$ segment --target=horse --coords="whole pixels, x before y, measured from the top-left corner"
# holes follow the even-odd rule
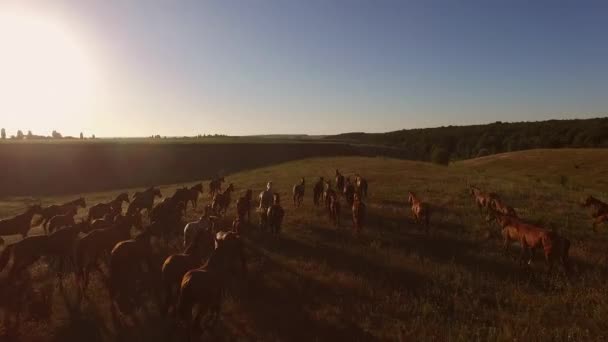
[[[318,181],[315,184],[313,188],[313,205],[318,206],[320,202],[320,199],[322,195],[324,188],[324,186],[325,182],[323,177],[320,177]]]
[[[79,207],[86,208],[86,202],[84,198],[78,198],[78,199],[59,205],[51,205],[47,207],[42,209],[40,213],[42,217],[42,226],[48,234],[47,227],[48,221],[53,217],[59,215],[63,215],[68,213]]]
[[[145,190],[145,191],[134,194],[133,199],[129,205],[127,211],[129,215],[136,213],[140,213],[142,209],[146,209],[150,215],[154,205],[154,201],[156,197],[162,197],[160,190],[153,187]]]
[[[83,294],[88,285],[90,271],[94,267],[99,270],[98,259],[104,253],[110,253],[112,249],[117,243],[131,238],[130,232],[131,226],[141,227],[141,217],[139,213],[127,214],[127,216],[118,216],[111,227],[104,229],[99,229],[93,230],[83,237],[77,240],[75,247],[74,259],[75,259],[77,279]]]
[[[568,268],[568,256],[570,245],[570,241],[560,236],[553,231],[524,222],[517,218],[505,215],[499,215],[497,220],[503,228],[502,233],[504,241],[504,248],[506,252],[510,243],[513,241],[519,242],[521,247],[520,266],[524,261],[526,254],[528,254],[528,264],[532,263],[534,252],[537,248],[543,248],[546,265],[551,269],[553,259],[558,258],[567,272]]]
[[[241,245],[240,240],[236,238],[234,233],[227,233],[231,235],[216,240],[216,247],[209,259],[203,266],[186,272],[182,279],[177,307],[177,311],[181,320],[186,322],[189,328],[190,339],[192,339],[200,326],[201,320],[208,312],[210,316],[205,322],[208,328],[217,322],[221,309],[222,293],[231,275],[237,271],[231,268],[232,262],[237,256],[237,253],[242,251]],[[192,318],[192,309],[196,306],[198,306],[197,314]],[[246,261],[241,259],[243,263]]]
[[[271,233],[278,234],[280,233],[282,222],[285,214],[283,209],[280,204],[280,196],[277,192],[273,196],[273,204],[268,208],[267,215],[268,224]]]
[[[186,202],[186,209],[189,201],[191,203],[193,208],[196,208],[197,206],[199,194],[203,194],[203,187],[202,183],[199,183],[189,188],[185,198]]]
[[[32,217],[36,214],[41,214],[42,208],[38,205],[34,205],[27,208],[27,210],[23,213],[15,216],[11,218],[5,219],[0,220],[0,236],[20,234],[23,238],[27,237],[29,231],[31,227]]]
[[[356,191],[355,188],[354,184],[350,181],[350,178],[347,178],[342,188],[343,190],[343,194],[349,206],[352,206],[354,199],[354,195]]]
[[[43,256],[46,251],[48,240],[48,235],[37,235],[27,237],[15,243],[6,246],[4,250],[0,254],[0,272],[3,272],[11,258],[13,259],[13,263],[8,273],[8,279],[12,279],[25,270],[42,256]]]
[[[200,230],[209,230],[213,231],[216,217],[211,215],[211,206],[207,205],[203,214],[198,221],[189,222],[185,225],[183,233],[184,237],[184,247],[189,246],[192,242],[194,238]]]
[[[120,193],[116,198],[109,202],[105,203],[99,203],[89,208],[89,212],[87,220],[91,222],[96,219],[102,218],[106,215],[111,214],[112,216],[116,216],[122,213],[122,206],[123,202],[130,203],[129,197],[127,193]]]
[[[145,230],[133,239],[126,240],[118,242],[111,251],[110,255],[108,288],[112,302],[117,305],[120,312],[127,314],[131,314],[136,306],[140,303],[141,291],[147,288],[141,285],[146,281],[144,273],[149,272],[153,272],[153,263],[152,252],[150,242],[152,234],[151,230]],[[142,262],[146,267],[142,267]]]
[[[493,198],[490,202],[489,207],[494,211],[503,215],[515,217],[519,217],[518,216],[514,208],[508,205],[500,199],[496,198]]]
[[[247,217],[247,223],[251,222],[250,221],[250,216],[252,197],[252,190],[248,188],[245,195],[240,197],[237,201],[236,204],[237,212],[237,216],[242,222],[244,219],[246,215]]]
[[[174,222],[175,220],[179,221],[183,216],[185,208],[184,202],[180,201],[180,200],[173,197],[168,197],[153,207],[150,213],[150,219],[154,222],[159,221],[167,223],[168,222]]]
[[[325,188],[323,194],[323,198],[326,209],[327,210],[329,210],[329,197],[333,195],[337,195],[337,194],[334,189],[333,191],[332,185],[330,181],[327,181],[325,184]]]
[[[411,208],[414,219],[418,224],[423,223],[425,227],[425,231],[428,235],[429,229],[430,219],[431,213],[430,206],[427,202],[423,202],[412,192],[408,192],[408,202],[411,206]]]
[[[335,226],[339,226],[340,222],[340,212],[341,208],[338,196],[334,194],[330,198],[329,213],[330,219]]]
[[[594,219],[593,226],[593,230],[594,232],[597,231],[597,226],[603,223],[606,224],[608,224],[608,213],[598,216]]]
[[[500,202],[500,197],[495,193],[486,193],[482,191],[478,188],[474,186],[470,186],[470,190],[469,191],[473,198],[479,209],[480,215],[484,216],[483,215],[483,209],[487,210],[491,209],[491,204],[493,200],[499,200]]]
[[[355,185],[355,191],[359,194],[361,198],[366,198],[368,194],[368,183],[366,179],[357,174],[356,176]]]
[[[221,192],[222,183],[225,181],[224,177],[220,177],[214,179],[210,181],[209,186],[209,193],[211,198],[212,198],[217,194]]]
[[[582,204],[582,206],[587,208],[590,207],[594,210],[591,213],[592,218],[596,218],[601,215],[608,214],[608,204],[607,204],[600,200],[592,196],[588,196],[584,201]]]
[[[272,182],[268,181],[266,188],[267,189],[259,193],[258,199],[259,197],[259,205],[258,209],[260,220],[260,229],[265,231],[268,221],[268,208],[272,205],[274,196],[272,189]]]
[[[366,219],[366,205],[362,202],[360,193],[355,193],[352,208],[352,218],[353,226],[355,233],[359,233],[363,229],[364,223]]]
[[[46,252],[46,256],[53,257],[58,261],[57,269],[58,267],[57,276],[59,281],[63,279],[64,272],[68,267],[73,270],[74,262],[73,258],[74,254],[74,247],[79,233],[86,231],[86,227],[90,224],[86,220],[79,223],[75,223],[66,227],[64,227],[53,232],[48,235]]]
[[[64,214],[55,216],[48,221],[48,227],[47,227],[49,234],[60,228],[66,226],[75,225],[74,217],[77,213],[77,208],[71,208],[69,213]]]
[[[297,207],[301,206],[303,201],[305,190],[305,180],[303,176],[299,184],[294,185],[292,190],[293,194],[293,202],[295,207]]]
[[[345,181],[345,177],[340,173],[338,169],[336,169],[335,172],[335,180],[337,189],[343,189],[344,187]]]
[[[192,241],[181,254],[174,254],[166,258],[162,266],[162,284],[165,294],[165,303],[162,309],[163,314],[168,314],[175,296],[179,291],[180,283],[185,273],[192,269],[194,269],[201,264],[203,258],[208,257],[215,247],[215,237],[210,230],[202,229],[197,231]]]
[[[212,208],[216,214],[220,215],[225,214],[229,206],[231,199],[231,193],[235,188],[231,182],[228,187],[221,193],[216,193],[213,198],[212,204]]]

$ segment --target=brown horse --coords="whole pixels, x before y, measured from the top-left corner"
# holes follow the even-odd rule
[[[160,190],[153,187],[145,190],[145,191],[134,194],[133,199],[129,205],[127,212],[129,214],[140,213],[143,209],[147,209],[149,215],[154,205],[154,201],[156,197],[162,197]]]
[[[338,196],[335,194],[330,196],[329,215],[330,219],[332,222],[336,227],[340,225],[340,213],[341,207]]]
[[[603,224],[601,223],[608,224],[608,213],[596,217],[594,220],[593,225],[593,230],[596,231],[598,225]]]
[[[335,172],[335,180],[337,189],[343,189],[345,184],[345,177],[340,173],[338,169],[336,169]]]
[[[343,189],[343,194],[345,198],[348,205],[348,206],[352,206],[354,199],[354,195],[356,191],[355,186],[351,181],[349,176],[344,184]],[[340,189],[342,188],[337,188]]]
[[[302,177],[300,183],[293,186],[292,193],[293,191],[293,203],[295,207],[300,207],[302,204],[304,196],[305,190],[305,181],[304,177]]]
[[[228,187],[221,193],[216,193],[213,198],[212,204],[212,208],[217,215],[221,215],[225,214],[229,206],[231,199],[231,194],[234,189],[233,183],[230,183]]]
[[[500,197],[495,193],[486,193],[482,191],[478,188],[474,186],[470,186],[469,191],[479,209],[480,215],[484,216],[483,215],[483,209],[490,210],[492,201],[496,200],[500,201]]]
[[[27,237],[15,243],[6,246],[0,255],[0,272],[3,272],[7,265],[10,259],[13,259],[13,264],[8,273],[8,279],[12,279],[17,275],[24,271],[41,257],[45,254],[48,241],[48,235],[36,235]]]
[[[55,216],[60,215],[64,215],[71,212],[79,207],[86,208],[86,203],[84,198],[78,198],[78,199],[59,205],[51,205],[47,207],[42,209],[41,213],[42,219],[42,226],[48,234],[47,227],[48,221]]]
[[[173,197],[168,197],[153,207],[152,211],[150,213],[150,217],[151,221],[156,222],[160,222],[167,223],[176,222],[180,221],[184,214],[185,206],[184,202],[180,201],[180,200]]]
[[[237,201],[236,203],[237,213],[237,217],[243,222],[246,215],[248,224],[250,221],[250,214],[252,203],[252,190],[248,188],[245,195],[240,197]]]
[[[267,215],[268,225],[271,233],[275,234],[279,234],[281,230],[281,227],[284,216],[284,211],[280,203],[280,196],[277,192],[273,196],[273,204],[268,208]]]
[[[199,266],[204,258],[208,257],[215,247],[214,234],[208,230],[202,229],[197,232],[191,243],[182,254],[175,254],[168,257],[164,262],[162,268],[162,282],[165,294],[165,304],[162,311],[165,315],[169,312],[175,297],[179,290],[180,283],[183,277],[186,272]]]
[[[129,197],[127,193],[120,193],[116,198],[109,202],[105,203],[99,203],[89,208],[89,212],[87,220],[91,222],[96,219],[102,218],[109,214],[115,216],[122,214],[122,206],[123,202],[130,203]]]
[[[323,177],[320,177],[318,181],[315,184],[313,188],[313,204],[317,207],[320,203],[320,199],[322,195],[324,188],[324,186],[325,182]]]
[[[212,198],[217,194],[221,193],[221,190],[222,184],[225,180],[224,177],[220,177],[214,179],[210,181],[209,186],[209,193],[211,198]]]
[[[20,214],[11,218],[5,219],[0,220],[0,236],[20,234],[23,238],[27,237],[29,231],[31,226],[32,217],[36,214],[40,214],[42,210],[40,205],[35,205],[28,207],[25,213]]]
[[[496,198],[493,198],[490,202],[490,203],[489,207],[494,211],[503,215],[515,217],[519,217],[518,216],[514,208],[508,205],[500,199]]]
[[[519,242],[521,247],[520,261],[520,265],[524,263],[526,255],[528,255],[528,265],[532,262],[534,251],[539,248],[543,248],[546,264],[551,268],[553,259],[559,258],[565,270],[568,270],[568,256],[570,245],[570,241],[554,232],[544,228],[524,222],[517,218],[511,216],[499,215],[497,220],[503,228],[502,233],[504,241],[504,247],[506,252],[510,243],[514,241]]]
[[[181,283],[177,309],[181,320],[186,322],[189,328],[189,336],[192,340],[200,328],[201,319],[207,314],[211,315],[205,321],[206,327],[211,327],[217,320],[221,311],[222,293],[232,276],[239,272],[230,266],[235,264],[234,261],[241,257],[241,262],[246,266],[243,258],[242,247],[240,243],[240,238],[235,233],[229,233],[224,237],[216,240],[216,247],[206,264],[199,268],[188,271],[183,277]],[[192,308],[199,306],[196,315],[192,318]]]
[[[327,210],[329,210],[329,200],[330,196],[334,195],[338,196],[337,195],[336,191],[332,188],[332,185],[330,181],[325,182],[325,186],[323,194],[323,198],[326,209]]]
[[[150,240],[153,233],[149,230],[145,230],[133,239],[125,240],[117,243],[112,250],[110,255],[109,274],[109,291],[111,300],[118,306],[120,312],[127,314],[132,314],[134,309],[141,303],[140,299],[142,292],[148,288],[142,284],[146,282],[146,273],[153,273],[153,261]]]
[[[199,194],[203,194],[203,185],[202,183],[198,183],[188,189],[187,195],[185,198],[186,210],[188,202],[190,202],[191,203],[193,208],[196,208],[198,202]]]
[[[591,214],[592,218],[596,219],[596,218],[605,214],[608,214],[608,204],[607,204],[600,200],[592,196],[589,196],[583,201],[582,206],[586,208],[591,208],[592,210]]]
[[[430,219],[431,213],[430,206],[427,202],[423,202],[412,192],[408,192],[408,202],[411,206],[411,208],[414,219],[418,224],[423,223],[425,227],[425,231],[428,235],[429,229]]]
[[[65,214],[55,216],[48,221],[48,232],[51,233],[60,228],[67,226],[73,225],[75,224],[74,217],[77,213],[77,209],[72,207],[71,211]]]
[[[361,197],[359,193],[355,193],[352,208],[352,215],[353,227],[356,233],[359,233],[363,228],[366,218],[366,205],[362,202]]]
[[[130,232],[131,227],[141,227],[141,216],[137,213],[125,216],[118,216],[111,227],[104,229],[97,229],[92,231],[77,241],[75,248],[75,259],[77,279],[83,294],[88,285],[90,271],[96,267],[99,271],[98,259],[104,254],[109,254],[113,248],[118,242],[131,239]]]
[[[355,183],[355,192],[359,194],[361,198],[366,198],[368,194],[368,183],[366,179],[357,174],[356,176]]]

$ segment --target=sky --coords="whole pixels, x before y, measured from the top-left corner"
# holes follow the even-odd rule
[[[528,121],[606,116],[608,104],[608,1],[458,1],[327,0],[93,1],[2,1],[0,7],[0,73],[10,77],[0,77],[0,123],[11,135],[18,129],[46,135],[54,129],[69,135],[126,136],[220,134],[239,135],[266,134],[330,134],[355,131],[382,132],[401,129],[485,123],[497,121]]]

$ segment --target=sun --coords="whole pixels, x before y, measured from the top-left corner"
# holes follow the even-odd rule
[[[33,130],[46,134],[53,129],[71,129],[70,122],[77,121],[95,106],[95,96],[99,79],[98,71],[79,38],[64,22],[46,16],[24,12],[5,10],[0,9],[0,118],[4,127],[16,129]]]

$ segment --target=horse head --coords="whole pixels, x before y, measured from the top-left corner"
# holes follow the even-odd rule
[[[152,192],[155,198],[156,197],[160,197],[158,198],[162,197],[162,195],[160,189],[153,189]]]
[[[75,202],[75,204],[83,208],[86,208],[86,202],[84,197],[82,197],[78,199]]]
[[[273,196],[273,203],[279,205],[280,203],[280,197],[279,193],[274,193]]]
[[[410,191],[409,193],[408,191],[408,202],[409,204],[413,204],[414,201],[416,197],[414,193]]]

